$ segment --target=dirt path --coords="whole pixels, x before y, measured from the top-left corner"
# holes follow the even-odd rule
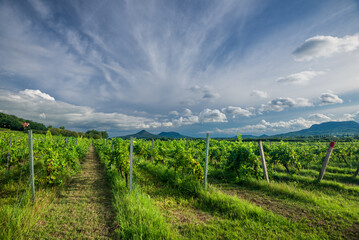
[[[55,200],[46,214],[39,222],[36,227],[36,231],[32,233],[34,237],[41,239],[111,239],[113,235],[114,223],[110,186],[106,182],[104,171],[100,164],[91,145],[89,154],[87,156],[80,173],[76,174],[71,181],[62,192],[59,198]]]

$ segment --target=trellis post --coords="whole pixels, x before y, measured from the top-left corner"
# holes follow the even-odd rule
[[[32,130],[30,130],[28,131],[28,135],[29,153],[29,159],[30,177],[30,182],[32,197],[32,201],[34,204],[35,200],[35,193],[34,176],[34,172],[33,155],[33,143],[32,134]]]
[[[130,144],[130,179],[129,181],[130,193],[132,193],[132,182],[133,178],[132,180],[133,176],[133,137],[131,137]]]
[[[267,182],[269,183],[269,179],[266,165],[265,157],[263,149],[262,141],[259,141],[259,147],[260,153],[262,164],[264,177]]]
[[[335,144],[335,142],[331,142],[328,149],[325,159],[324,159],[320,173],[318,177],[318,180],[319,182],[323,179],[325,171],[329,161],[331,155]]]
[[[207,133],[206,138],[206,153],[205,162],[204,177],[204,188],[206,191],[207,187],[207,177],[208,167],[208,163],[209,147],[209,133]]]

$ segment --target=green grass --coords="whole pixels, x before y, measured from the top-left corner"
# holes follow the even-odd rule
[[[31,194],[29,182],[29,168],[28,164],[24,164],[23,168],[19,167],[12,167],[9,172],[5,169],[0,170],[0,239],[26,239],[26,235],[32,228],[40,218],[39,213],[46,212],[49,205],[56,196],[58,189],[46,188],[40,184],[36,184],[35,189],[36,189],[35,198],[36,200],[34,204],[31,201]],[[34,167],[36,173],[41,167],[41,163],[36,163]]]
[[[171,228],[170,224],[161,213],[159,209],[149,195],[142,191],[139,185],[133,183],[133,191],[130,193],[125,180],[117,170],[112,167],[107,169],[106,174],[111,185],[115,218],[118,225],[114,230],[114,238],[119,239],[177,239],[177,233]],[[102,164],[106,165],[103,159]]]
[[[112,203],[112,196],[109,185],[107,183],[104,171],[97,160],[93,151],[91,150],[82,166],[82,171],[75,175],[64,187],[58,197],[54,200],[46,213],[42,214],[40,219],[31,232],[27,236],[28,240],[37,238],[42,239],[110,239],[113,237],[114,219],[114,209]]]
[[[56,196],[56,191],[46,188],[38,188],[36,192],[36,200],[34,204],[32,203],[31,198],[31,192],[28,186],[28,191],[20,191],[18,198],[16,198],[15,189],[15,184],[9,183],[3,186],[2,190],[6,189],[8,196],[0,198],[0,239],[28,239],[26,236],[32,229],[35,224],[39,221],[40,217],[40,213],[46,212],[51,202]],[[23,199],[19,207],[20,200],[23,195]],[[10,196],[9,192],[13,190],[13,192]]]
[[[252,239],[268,239],[272,238],[281,239],[331,239],[331,233],[334,231],[329,231],[326,226],[309,227],[307,219],[289,219],[251,203],[232,194],[228,194],[210,185],[208,192],[203,190],[203,186],[189,177],[183,176],[161,165],[154,165],[150,163],[144,163],[139,166],[138,180],[145,191],[158,202],[166,202],[168,203],[160,208],[168,218],[175,217],[176,219],[179,212],[186,216],[194,212],[197,217],[191,217],[186,221],[181,224],[172,224],[178,230],[183,238],[196,239],[231,239],[235,238],[240,239],[248,238]],[[342,233],[337,230],[333,236],[336,238],[342,237]],[[281,191],[289,196],[288,191],[277,187],[277,191]],[[292,193],[297,202],[298,197],[295,193]],[[298,196],[304,199],[308,196]],[[201,216],[206,216],[204,221]],[[315,202],[316,199],[310,199]]]
[[[308,220],[308,224],[317,226],[330,233],[338,238],[343,235],[350,240],[359,237],[359,201],[356,196],[348,195],[348,192],[333,194],[334,190],[327,191],[323,186],[327,185],[331,186],[337,183],[327,182],[314,184],[310,187],[293,182],[272,182],[268,185],[265,181],[253,179],[248,179],[235,182],[235,184],[226,184],[217,182],[217,185],[220,186],[229,193],[231,192],[239,194],[241,196],[244,192],[244,197],[282,215],[290,217],[294,219],[299,215],[304,217]]]

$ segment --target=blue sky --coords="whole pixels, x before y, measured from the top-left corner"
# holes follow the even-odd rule
[[[298,130],[309,127],[313,124],[329,121],[359,120],[359,2],[352,0],[330,0],[276,1],[272,0],[214,1],[45,1],[41,0],[15,1],[0,1],[0,111],[55,126],[66,126],[67,129],[85,131],[89,129],[107,130],[111,136],[125,135],[144,129],[154,133],[165,131],[176,131],[189,136],[202,136],[208,131],[213,136],[233,136],[238,133],[255,135],[274,134]]]

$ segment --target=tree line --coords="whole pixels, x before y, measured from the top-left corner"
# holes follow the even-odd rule
[[[3,113],[0,112],[0,128],[4,129],[8,129],[16,131],[23,131],[29,129],[33,130],[34,133],[45,134],[49,129],[52,135],[61,135],[67,137],[82,137],[98,139],[104,138],[108,138],[108,134],[106,131],[88,130],[86,133],[67,130],[63,125],[58,128],[52,127],[51,125],[47,127],[44,124],[25,119],[16,116]],[[22,123],[29,123],[25,130],[25,128]]]

